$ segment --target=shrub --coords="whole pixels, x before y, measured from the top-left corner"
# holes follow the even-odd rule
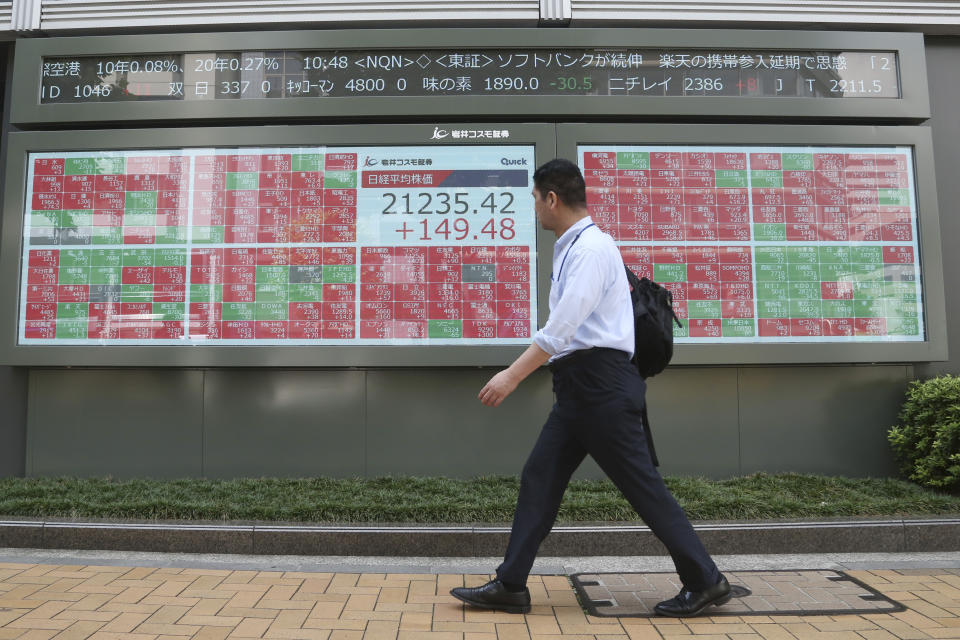
[[[900,464],[901,471],[905,477],[923,486],[954,491],[960,490],[960,376],[944,375],[925,381],[914,381],[908,387],[906,398],[899,415],[900,424],[891,428],[888,434],[888,439]]]

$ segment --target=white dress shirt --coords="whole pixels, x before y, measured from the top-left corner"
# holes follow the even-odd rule
[[[631,300],[622,257],[612,238],[594,225],[588,215],[578,221],[563,233],[554,246],[549,303],[550,313],[547,323],[533,338],[534,343],[550,355],[552,361],[578,350],[603,347],[621,350],[632,356],[634,348],[634,327]]]

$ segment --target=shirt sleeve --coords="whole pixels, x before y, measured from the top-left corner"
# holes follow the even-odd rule
[[[533,338],[533,342],[552,356],[563,351],[571,342],[578,328],[591,313],[597,308],[605,288],[599,254],[589,248],[585,247],[570,256],[563,268],[562,292],[560,298],[552,311],[546,324]]]

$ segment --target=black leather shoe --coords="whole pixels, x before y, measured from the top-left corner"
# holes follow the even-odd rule
[[[531,610],[529,590],[525,588],[519,592],[509,592],[500,580],[495,579],[479,587],[471,588],[459,587],[451,590],[451,595],[468,604],[479,608],[503,611],[509,613],[527,613]]]
[[[721,575],[721,580],[715,585],[703,591],[693,592],[684,588],[672,599],[661,602],[655,606],[655,612],[660,615],[672,617],[690,617],[699,615],[709,606],[719,606],[729,601],[732,597],[730,586],[726,578]]]

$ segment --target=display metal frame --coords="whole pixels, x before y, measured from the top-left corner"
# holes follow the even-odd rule
[[[37,366],[267,366],[298,367],[393,366],[495,366],[509,364],[525,347],[514,345],[433,345],[201,346],[41,345],[17,344],[20,297],[20,275],[28,156],[31,152],[142,149],[319,145],[379,146],[386,145],[436,146],[443,145],[492,145],[490,139],[432,139],[437,125],[393,125],[229,127],[202,129],[144,129],[55,132],[16,132],[9,135],[6,157],[6,185],[0,259],[0,274],[5,274],[0,286],[0,297],[10,302],[0,317],[0,360],[3,364]],[[510,132],[509,138],[499,139],[501,145],[533,145],[537,165],[555,156],[555,127],[551,124],[492,123],[488,124],[438,123],[441,128],[470,130],[499,128]],[[552,235],[536,228],[536,269],[538,326],[547,320],[551,253]],[[532,201],[516,204],[534,217]]]
[[[928,127],[898,127],[727,125],[677,125],[559,124],[557,138],[558,156],[576,158],[579,145],[607,144],[648,145],[812,145],[911,146],[913,150],[918,217],[920,257],[926,340],[919,342],[853,342],[762,344],[745,342],[738,344],[676,344],[673,363],[703,365],[910,362],[942,361],[947,359],[947,331],[940,231],[931,131]]]
[[[518,117],[556,118],[594,116],[624,119],[645,116],[718,118],[734,120],[769,118],[892,119],[918,121],[930,118],[930,112],[922,34],[846,32],[668,29],[504,29],[461,28],[443,30],[427,29],[221,33],[47,38],[17,41],[13,80],[18,89],[13,98],[11,123],[22,126],[45,124],[186,121],[336,117],[353,119],[389,117],[393,120],[423,120],[431,117],[447,119],[452,114],[505,120]],[[678,97],[497,95],[477,96],[295,98],[177,102],[40,104],[41,68],[43,57],[180,52],[197,51],[199,41],[205,51],[308,49],[497,48],[595,47],[599,48],[646,47],[713,49],[755,48],[777,50],[896,50],[900,67],[901,97],[868,99],[779,98],[775,99],[713,96]]]

